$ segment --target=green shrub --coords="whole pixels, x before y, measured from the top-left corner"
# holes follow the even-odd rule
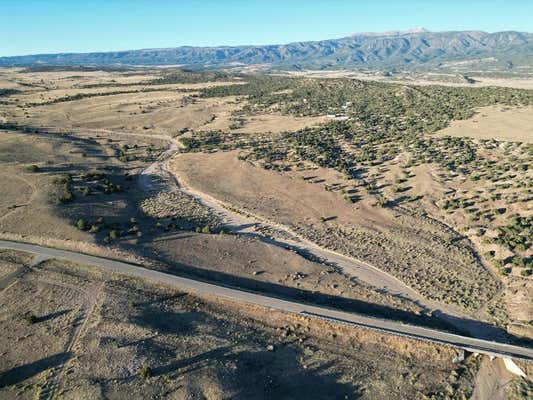
[[[80,230],[86,230],[88,227],[88,223],[83,219],[79,219],[76,223],[76,227]]]
[[[145,380],[150,379],[148,378],[152,377],[152,370],[149,366],[145,366],[141,369],[140,374],[141,378]]]
[[[486,251],[485,256],[487,258],[493,258],[495,255],[495,251],[493,250],[491,250],[487,252]]]
[[[27,171],[30,172],[37,173],[35,172],[40,172],[40,167],[36,165],[31,165],[27,167]]]
[[[33,314],[30,313],[23,316],[24,320],[29,324],[33,324],[37,323],[38,320],[37,317]]]
[[[56,178],[54,179],[55,183],[60,184],[64,184],[72,182],[73,179],[71,174],[63,174],[63,175]]]
[[[386,199],[382,197],[381,196],[378,200],[377,205],[381,207],[382,208],[387,208],[389,205],[389,201]]]
[[[515,256],[512,258],[512,262],[514,266],[515,265],[519,267],[523,267],[525,266],[525,262],[523,258],[519,256]]]

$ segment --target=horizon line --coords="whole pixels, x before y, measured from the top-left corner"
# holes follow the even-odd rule
[[[532,32],[516,30],[507,30],[489,31],[468,29],[466,30],[452,30],[434,31],[421,27],[403,30],[354,32],[344,36],[317,40],[303,40],[280,43],[249,44],[231,45],[226,45],[222,44],[218,45],[181,45],[161,47],[128,48],[124,49],[110,50],[78,51],[54,51],[38,53],[30,53],[10,55],[0,55],[0,58],[8,58],[38,56],[63,55],[113,53],[133,51],[166,50],[181,48],[201,48],[205,49],[214,48],[230,48],[253,47],[276,46],[281,46],[302,43],[313,43],[331,40],[337,40],[359,36],[377,37],[384,36],[392,37],[395,36],[414,35],[428,33],[451,33],[462,32],[469,33],[474,32],[479,33],[492,34],[510,32],[530,34]]]

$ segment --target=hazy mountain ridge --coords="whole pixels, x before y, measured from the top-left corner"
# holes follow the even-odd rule
[[[533,33],[511,31],[488,33],[479,31],[429,32],[422,29],[403,32],[359,33],[343,38],[309,42],[296,42],[282,45],[198,47],[186,46],[171,48],[88,53],[67,53],[4,57],[0,57],[0,66],[20,66],[40,64],[49,65],[154,65],[179,64],[201,66],[221,66],[235,64],[269,64],[273,67],[294,69],[306,67],[325,68],[362,66],[383,67],[400,67],[493,57],[498,61],[511,65],[517,63],[533,64]]]

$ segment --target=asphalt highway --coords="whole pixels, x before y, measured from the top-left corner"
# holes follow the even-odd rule
[[[120,274],[174,287],[188,292],[228,299],[232,301],[253,304],[285,312],[302,315],[312,318],[326,319],[331,321],[380,331],[390,334],[409,337],[420,340],[447,345],[473,352],[499,357],[523,359],[529,361],[533,361],[533,349],[504,343],[479,339],[453,334],[447,332],[410,325],[395,321],[368,317],[332,309],[271,297],[229,287],[209,283],[166,273],[123,262],[60,249],[39,246],[27,243],[0,240],[0,248],[22,251],[34,254],[42,259],[48,258],[66,260],[80,264],[94,266],[111,273]]]

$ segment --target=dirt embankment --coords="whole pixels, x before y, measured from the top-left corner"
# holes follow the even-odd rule
[[[177,155],[171,165],[179,179],[183,179],[188,185],[225,202],[291,228],[312,241],[323,246],[368,262],[396,276],[431,299],[477,308],[496,291],[496,283],[476,258],[468,243],[460,240],[450,241],[454,234],[452,230],[436,221],[421,214],[407,210],[375,207],[370,200],[354,204],[346,202],[339,194],[324,190],[323,186],[308,182],[315,179],[299,179],[276,172],[262,169],[247,162],[238,160],[236,152],[220,152],[212,154],[192,153]]]

